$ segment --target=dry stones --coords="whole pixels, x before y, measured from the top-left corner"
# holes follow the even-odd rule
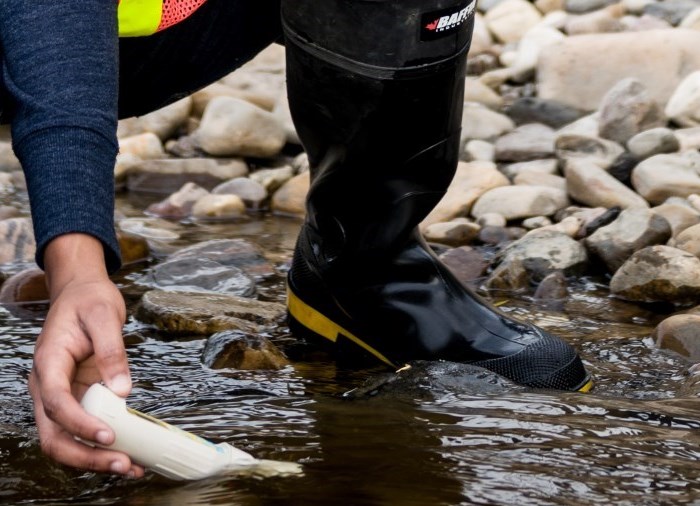
[[[499,213],[508,220],[542,215],[549,216],[569,205],[568,197],[565,191],[547,186],[519,186],[504,186],[487,191],[476,202],[472,210],[472,215],[477,218],[488,213]]]
[[[125,119],[119,122],[118,131],[118,136],[121,138],[148,132],[155,134],[163,141],[169,138],[182,126],[186,123],[192,108],[192,101],[191,97],[186,97],[160,109],[139,117]]]
[[[668,101],[665,110],[667,116],[678,125],[686,127],[694,127],[700,125],[700,71],[696,71],[685,77]]]
[[[487,107],[480,104],[468,102],[464,104],[462,120],[461,142],[463,144],[472,139],[490,140],[498,137],[514,129],[516,124],[507,116],[491,110]]]
[[[33,260],[36,250],[36,245],[33,233],[32,223],[29,218],[11,218],[0,221],[0,264],[20,262],[28,262]]]
[[[700,167],[700,159],[693,157],[677,154],[670,154],[666,155],[657,155],[649,158],[638,164],[632,172],[632,183],[637,192],[648,201],[654,204],[660,204],[670,197],[674,196],[685,197],[700,192],[700,176],[697,171]]]
[[[161,141],[155,133],[148,132],[137,135],[119,139],[119,154],[131,154],[143,160],[148,159],[165,158],[165,153]]]
[[[271,113],[242,100],[228,97],[217,97],[210,102],[202,117],[201,124],[195,135],[201,146],[207,153],[217,156],[226,156],[235,155],[240,156],[271,157],[278,154],[286,143],[287,135],[284,127],[278,117]]]
[[[459,162],[456,173],[444,197],[420,225],[422,230],[430,224],[452,220],[457,217],[467,217],[474,202],[483,194],[490,189],[502,186],[508,186],[510,183],[506,177],[496,169],[495,163],[487,162]]]
[[[696,256],[700,258],[700,225],[693,225],[680,232],[676,238],[673,244],[676,248],[680,249]]]
[[[306,199],[310,186],[310,174],[308,173],[298,174],[285,183],[279,190],[275,192],[272,198],[271,205],[272,210],[277,213],[302,217],[305,216],[306,211],[305,206]]]
[[[624,299],[641,302],[652,302],[691,303],[700,301],[700,259],[679,249],[661,245],[657,245],[642,249],[633,254],[614,275],[610,283],[610,289],[612,294]]]
[[[592,207],[609,207],[619,206],[623,208],[638,207],[648,207],[648,203],[633,191],[606,172],[593,162],[582,159],[578,160],[571,160],[566,164],[565,173],[569,195],[577,201]]]
[[[495,143],[496,155],[496,160],[501,161],[519,162],[550,157],[554,155],[554,145],[555,137],[554,130],[544,125],[534,123],[519,126],[511,132],[499,138]]]
[[[672,130],[664,127],[650,129],[639,133],[633,136],[627,143],[627,147],[632,155],[638,160],[643,160],[657,154],[663,154],[677,152],[680,148],[680,142]]]
[[[504,0],[489,10],[485,16],[485,21],[489,29],[497,39],[503,42],[515,42],[521,39],[526,32],[540,21],[542,16],[539,12],[531,3],[524,0]]]
[[[556,139],[555,144],[555,148],[557,157],[565,161],[572,159],[584,159],[590,162],[593,162],[602,168],[606,169],[613,165],[617,158],[624,153],[624,148],[616,142],[594,136],[570,134],[559,134]]]
[[[601,137],[606,138],[624,144],[636,134],[651,128],[665,126],[665,117],[660,107],[647,91],[645,86],[638,80],[633,78],[628,78],[619,82],[608,91],[603,98],[600,108],[600,114],[599,133]]]
[[[666,203],[659,206],[653,207],[651,211],[665,218],[671,226],[672,232],[672,236],[675,237],[684,230],[696,224],[700,223],[700,214],[689,206],[685,205],[670,203]]]
[[[471,222],[465,218],[457,218],[449,222],[435,223],[425,228],[424,235],[426,240],[452,246],[459,246],[471,243],[478,235],[480,228],[477,224]]]
[[[240,370],[278,370],[289,365],[289,361],[279,349],[268,339],[260,335],[246,333],[235,331],[225,331],[216,333],[209,338],[202,353],[202,361],[204,365],[213,369],[219,369],[230,368]]]
[[[281,323],[286,314],[286,309],[284,305],[276,303],[259,301],[232,295],[173,292],[155,290],[144,293],[137,311],[138,318],[147,323],[152,323],[161,329],[173,334],[186,335],[209,335],[226,330],[239,330],[251,333],[268,331]]]
[[[671,237],[671,228],[668,222],[662,217],[647,209],[641,208],[631,208],[623,211],[616,220],[606,226],[600,228],[584,240],[589,251],[601,258],[611,272],[615,272],[636,251],[644,247],[664,243]]]

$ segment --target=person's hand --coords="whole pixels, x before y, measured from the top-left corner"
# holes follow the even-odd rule
[[[73,467],[99,472],[108,472],[136,477],[143,476],[143,469],[135,464],[123,453],[87,446],[75,440],[74,436],[109,446],[114,440],[114,434],[108,426],[82,409],[79,402],[87,388],[94,383],[102,381],[116,394],[125,397],[132,389],[125,349],[121,332],[126,313],[124,301],[118,289],[109,279],[105,270],[102,245],[93,237],[81,234],[68,234],[55,239],[47,246],[44,258],[51,303],[44,326],[36,344],[33,369],[29,381],[29,387],[34,403],[35,416],[43,452],[57,462]]]

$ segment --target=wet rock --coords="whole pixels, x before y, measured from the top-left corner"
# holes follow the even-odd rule
[[[488,279],[486,283],[489,288],[510,289],[517,289],[525,287],[532,281],[539,281],[552,272],[559,270],[567,275],[579,273],[585,266],[588,260],[585,248],[577,241],[566,235],[559,232],[546,231],[529,234],[506,247],[498,256],[496,260],[497,266]]]
[[[508,220],[543,215],[548,216],[569,205],[568,197],[565,191],[547,186],[504,186],[489,190],[482,195],[473,206],[471,213],[476,219],[484,214],[497,212],[502,215]]]
[[[677,152],[680,148],[680,143],[672,130],[664,127],[658,127],[641,132],[632,137],[626,144],[631,154],[638,160],[642,160],[658,154],[663,154]]]
[[[489,263],[483,253],[469,246],[460,246],[462,247],[452,248],[439,256],[440,260],[445,264],[458,280],[465,284],[469,284],[473,281],[483,277],[486,273]]]
[[[519,186],[544,186],[554,188],[566,193],[567,189],[566,181],[564,177],[539,172],[529,171],[524,171],[516,176],[513,181],[514,185]]]
[[[640,302],[668,302],[680,304],[698,302],[700,298],[700,259],[682,250],[662,245],[657,245],[645,248],[633,254],[614,275],[610,283],[611,294],[624,299]]]
[[[127,265],[146,260],[150,257],[150,249],[147,242],[143,237],[125,232],[120,230],[116,232],[123,265]]]
[[[164,194],[169,194],[181,188],[185,183],[192,182],[208,190],[225,181],[248,175],[248,165],[241,159],[216,160],[208,158],[191,158],[189,159],[177,159],[149,160],[131,165],[126,174],[127,188],[132,191],[137,191]]]
[[[269,194],[273,194],[275,192],[296,175],[296,173],[293,167],[289,165],[286,165],[282,167],[259,169],[249,175],[251,180],[261,185]]]
[[[676,352],[697,362],[700,361],[700,315],[692,314],[678,314],[670,317],[664,320],[656,327],[652,336],[656,342],[656,346],[662,349],[668,349]]]
[[[275,270],[272,264],[268,261],[263,252],[258,246],[244,239],[216,239],[198,243],[181,249],[169,255],[168,260],[185,259],[208,259],[223,265],[239,268],[253,278],[265,278],[275,274]]]
[[[464,148],[462,159],[465,161],[493,161],[495,157],[495,148],[493,144],[486,141],[476,139],[467,142]]]
[[[700,213],[685,205],[666,203],[652,208],[651,211],[665,218],[670,224],[672,231],[672,236],[675,237],[684,230],[696,224],[700,223]]]
[[[281,323],[287,313],[284,305],[276,303],[259,301],[232,295],[155,291],[144,293],[137,310],[137,317],[144,322],[153,324],[163,330],[176,335],[209,335],[226,330],[238,330],[250,333],[256,333],[268,331]]]
[[[211,193],[215,195],[236,195],[242,200],[246,207],[253,209],[260,209],[268,197],[267,191],[261,184],[246,177],[239,177],[222,183],[214,188]]]
[[[228,97],[217,97],[211,101],[204,112],[200,126],[195,135],[201,147],[208,153],[215,156],[237,156],[272,157],[278,154],[286,143],[286,131],[277,117],[271,113],[242,100]]]
[[[0,292],[0,303],[42,302],[50,300],[44,272],[37,267],[32,267],[11,276],[3,283]]]
[[[0,221],[0,264],[19,262],[28,262],[33,261],[36,251],[36,245],[33,233],[32,221],[29,218],[20,217],[16,218],[11,218]]]
[[[667,0],[663,2],[653,2],[645,6],[644,12],[651,15],[665,20],[669,23],[674,26],[678,25],[691,11],[698,7],[697,1],[689,0]]]
[[[192,109],[192,100],[189,96],[184,98],[153,112],[137,117],[125,119],[120,121],[118,127],[118,137],[122,138],[149,132],[158,136],[162,142],[173,136],[179,128],[183,126],[186,122]]]
[[[507,43],[519,41],[528,30],[533,27],[540,21],[542,17],[538,10],[530,3],[524,0],[504,0],[486,12],[484,19],[490,31],[499,41]]]
[[[190,215],[193,207],[196,202],[203,197],[209,194],[207,190],[194,183],[189,182],[184,185],[179,190],[160,202],[152,204],[146,209],[146,213],[162,218],[181,219]]]
[[[539,173],[555,175],[559,173],[558,164],[558,160],[554,159],[544,159],[540,160],[535,160],[524,162],[513,163],[502,166],[500,170],[508,177],[511,179],[515,179],[520,173]]]
[[[550,157],[554,155],[554,145],[555,137],[554,130],[544,125],[538,124],[526,124],[518,127],[511,132],[500,137],[495,143],[496,157],[497,161],[514,162],[518,162],[546,158]]]
[[[192,207],[191,212],[192,216],[198,219],[215,219],[219,220],[226,219],[236,219],[245,216],[246,207],[242,199],[236,195],[230,194],[207,194],[198,199]]]
[[[696,71],[686,76],[676,89],[666,105],[665,112],[669,119],[678,125],[685,127],[695,127],[700,125],[700,71]]]
[[[506,111],[509,117],[518,125],[530,123],[540,123],[556,129],[560,128],[573,122],[583,116],[584,112],[580,110],[553,100],[546,100],[535,97],[523,97],[516,100]]]
[[[700,165],[700,159],[679,154],[670,154],[666,155],[656,155],[643,161],[636,166],[632,174],[632,183],[635,189],[640,195],[653,204],[661,204],[668,198],[674,196],[686,197],[695,193],[700,193],[700,176],[698,172]]]
[[[642,37],[636,32],[582,35],[565,39],[558,44],[543,49],[538,62],[537,73],[538,94],[541,98],[554,100],[589,111],[597,110],[603,96],[617,83],[624,78],[636,78],[647,87],[650,97],[660,104],[665,104],[682,79],[693,70],[700,68],[700,53],[696,50],[700,43],[700,33],[692,30],[677,29],[673,30],[648,30]],[[594,74],[597,79],[590,79]],[[639,58],[640,53],[646,56]]]
[[[506,177],[498,171],[494,163],[481,161],[468,163],[459,162],[456,173],[445,195],[438,204],[423,221],[420,226],[422,231],[431,224],[440,222],[449,221],[455,218],[468,216],[474,202],[487,191],[493,188],[510,185],[510,183]]]
[[[166,221],[155,218],[127,218],[119,221],[118,225],[121,230],[128,233],[148,239],[160,241],[170,241],[178,239],[180,235],[173,231],[168,229],[172,225]]]
[[[423,234],[428,241],[435,242],[452,246],[459,246],[469,244],[476,238],[481,227],[465,218],[456,218],[448,222],[436,223],[430,225],[424,230]]]
[[[137,157],[142,160],[164,158],[165,154],[161,140],[157,135],[151,132],[144,133],[119,139],[119,154],[129,154]]]
[[[574,134],[559,134],[555,142],[555,149],[557,157],[565,162],[574,159],[584,159],[590,162],[593,162],[603,169],[610,167],[619,156],[624,153],[624,148],[615,142],[597,137]]]
[[[278,370],[289,365],[289,361],[281,351],[268,339],[260,335],[247,334],[239,331],[222,331],[209,337],[202,353],[202,361],[205,366],[214,369],[261,370]]]
[[[153,267],[136,282],[140,285],[169,291],[236,295],[243,297],[254,297],[256,293],[256,285],[254,280],[244,272],[236,267],[224,265],[218,262],[205,258],[189,258],[184,258],[169,260]]]
[[[487,226],[506,227],[507,221],[503,215],[499,213],[485,213],[479,217],[476,223],[481,226]]]
[[[585,244],[590,252],[601,258],[611,272],[615,272],[635,252],[647,246],[665,243],[671,236],[672,231],[669,223],[661,216],[654,213],[650,209],[638,208],[623,210],[615,221],[599,229],[584,240]]]
[[[559,300],[566,299],[569,295],[569,293],[566,278],[561,271],[554,271],[546,276],[538,285],[533,298],[540,300]]]
[[[306,212],[305,204],[307,195],[310,187],[310,177],[309,173],[303,173],[293,177],[288,181],[278,190],[272,195],[271,207],[274,212],[281,214],[301,217],[305,216]]]
[[[700,224],[696,224],[685,229],[678,234],[672,244],[675,247],[698,257],[700,257]]]
[[[506,115],[496,112],[481,104],[468,102],[464,104],[462,120],[461,142],[463,146],[470,139],[492,140],[514,129],[516,124]]]
[[[617,83],[603,96],[600,107],[600,113],[599,136],[624,144],[636,134],[649,129],[664,126],[666,122],[664,114],[660,107],[647,91],[643,83],[637,79],[631,78],[626,78]]]
[[[592,207],[604,207],[608,208],[618,206],[622,208],[639,207],[648,207],[648,203],[643,198],[599,167],[596,163],[584,159],[568,160],[565,169],[565,174],[569,194],[572,199]]]

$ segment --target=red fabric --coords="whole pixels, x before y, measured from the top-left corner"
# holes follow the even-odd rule
[[[161,21],[157,31],[160,31],[176,24],[182,21],[188,17],[204,4],[206,0],[164,0]]]

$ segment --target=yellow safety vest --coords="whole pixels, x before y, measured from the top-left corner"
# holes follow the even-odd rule
[[[134,37],[151,35],[158,31],[163,17],[164,3],[168,1],[187,2],[192,0],[119,0],[118,11],[119,33],[120,37]],[[202,1],[194,3],[201,5]]]

